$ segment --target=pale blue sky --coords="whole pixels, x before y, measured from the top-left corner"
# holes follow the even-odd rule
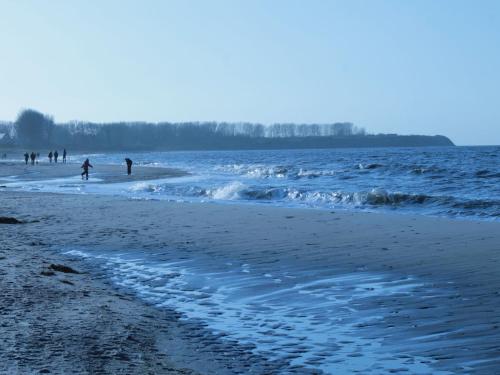
[[[79,120],[106,121],[124,120],[167,121],[212,120],[218,121],[285,122],[325,122],[350,121],[373,132],[444,134],[459,144],[500,144],[500,1],[421,0],[377,1],[255,1],[174,1],[48,0],[28,1],[0,0],[0,120],[13,120],[21,108],[30,107],[54,115],[56,121]]]

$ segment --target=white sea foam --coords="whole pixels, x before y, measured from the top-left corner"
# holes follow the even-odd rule
[[[158,192],[162,190],[161,186],[159,185],[147,182],[138,182],[129,187],[128,191],[135,192]]]
[[[213,189],[207,191],[206,195],[214,199],[219,200],[233,200],[241,198],[241,192],[245,190],[248,187],[239,181],[235,181],[223,186]]]
[[[334,374],[358,372],[376,374],[384,374],[394,368],[406,368],[411,374],[447,374],[429,367],[430,359],[413,356],[408,356],[404,359],[383,349],[381,340],[362,338],[356,326],[383,319],[384,310],[358,311],[356,307],[361,301],[371,298],[384,298],[392,295],[409,296],[423,287],[429,293],[430,288],[422,282],[411,277],[394,280],[382,274],[363,272],[348,274],[333,274],[329,277],[311,278],[311,273],[263,272],[249,263],[242,264],[226,263],[224,270],[204,272],[197,261],[169,262],[160,262],[145,259],[141,254],[92,253],[79,250],[70,250],[66,254],[87,258],[91,257],[101,262],[117,285],[134,290],[142,298],[160,307],[172,308],[182,313],[185,319],[201,319],[215,334],[222,333],[224,338],[236,340],[241,343],[255,345],[254,352],[270,359],[287,360],[291,366],[302,366],[319,369]]]
[[[214,170],[222,172],[230,173],[252,178],[262,179],[263,178],[283,178],[287,177],[289,171],[287,167],[281,166],[272,166],[261,164],[227,164],[223,165],[218,165],[214,167]]]
[[[323,176],[333,176],[341,172],[338,171],[332,170],[314,170],[316,169],[311,170],[300,168],[297,174],[298,177],[315,178]]]

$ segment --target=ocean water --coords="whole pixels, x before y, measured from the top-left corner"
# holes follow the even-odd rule
[[[406,213],[475,219],[500,220],[500,147],[445,147],[441,148],[399,148],[375,149],[228,151],[128,153],[137,165],[176,167],[189,172],[191,177],[168,180],[143,182],[117,187],[111,192],[146,199],[168,199],[180,201],[198,201],[231,202],[326,209],[369,210],[387,210]],[[89,155],[93,163],[123,163],[124,153]]]

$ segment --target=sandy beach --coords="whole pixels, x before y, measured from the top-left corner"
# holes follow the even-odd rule
[[[18,162],[0,162],[0,183],[14,179],[17,181],[37,181],[53,179],[59,179],[71,177],[79,177],[82,171],[81,167],[81,163],[49,163],[45,161],[35,165],[30,164],[26,165]],[[104,165],[100,164],[89,168],[89,172],[90,178],[96,180],[97,183],[116,183],[128,181],[139,181],[183,176],[187,174],[180,170],[165,168],[149,168],[133,167],[133,174],[129,176],[126,172],[126,167],[117,165]]]
[[[419,281],[414,294],[371,295],[356,300],[356,310],[369,316],[383,312],[383,318],[356,324],[356,335],[382,343],[380,351],[403,365],[397,367],[376,362],[368,365],[373,373],[410,373],[416,357],[433,372],[488,374],[500,373],[500,314],[500,279],[498,272],[500,257],[500,223],[406,215],[282,208],[259,206],[136,200],[113,196],[79,195],[22,192],[0,187],[0,216],[17,218],[23,224],[0,224],[1,315],[0,373],[109,373],[154,374],[187,373],[214,374],[253,373],[316,373],[313,360],[306,366],[290,366],[286,358],[274,360],[255,354],[252,347],[217,336],[200,321],[182,320],[178,312],[153,306],[136,298],[133,290],[116,286],[103,270],[74,255],[63,254],[63,250],[99,248],[117,252],[126,249],[147,252],[163,251],[169,259],[196,260],[205,267],[214,269],[228,260],[264,270],[319,270],[326,275],[337,274],[362,275],[369,273],[384,275],[392,281],[404,278]],[[2,162],[0,166],[0,184],[15,175],[19,179],[48,179],[77,175],[79,166],[72,164],[32,168]],[[153,168],[134,168],[134,178],[140,180],[181,176],[181,171]],[[93,173],[105,182],[122,182],[126,177],[123,166],[98,166]],[[50,271],[50,264],[63,264],[77,270],[78,274]],[[345,363],[364,354],[361,345],[353,355],[338,360]],[[336,342],[339,350],[353,343]]]

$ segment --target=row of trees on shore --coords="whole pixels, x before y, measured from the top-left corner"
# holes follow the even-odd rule
[[[274,138],[340,136],[365,135],[365,130],[347,122],[330,124],[294,124],[290,123],[267,125],[248,123],[201,122],[171,123],[167,122],[157,123],[134,122],[101,123],[81,122],[77,121],[66,123],[56,124],[52,116],[46,115],[35,110],[28,109],[20,112],[8,135],[13,142],[28,146],[37,146],[62,144],[72,146],[92,146],[98,148],[115,148],[119,147],[142,148],[156,148],[179,142],[193,145],[197,143],[216,144],[224,142],[230,142],[230,138]]]
[[[31,147],[52,147],[63,146],[75,149],[98,150],[172,150],[195,149],[230,149],[324,147],[343,147],[355,147],[360,138],[365,138],[362,143],[367,143],[367,138],[378,137],[368,135],[363,128],[359,128],[348,122],[328,124],[294,124],[290,123],[267,125],[247,123],[204,122],[168,123],[125,122],[111,123],[74,122],[55,124],[53,117],[28,108],[20,112],[15,122],[10,124],[0,122],[0,133],[4,133],[1,143]]]

